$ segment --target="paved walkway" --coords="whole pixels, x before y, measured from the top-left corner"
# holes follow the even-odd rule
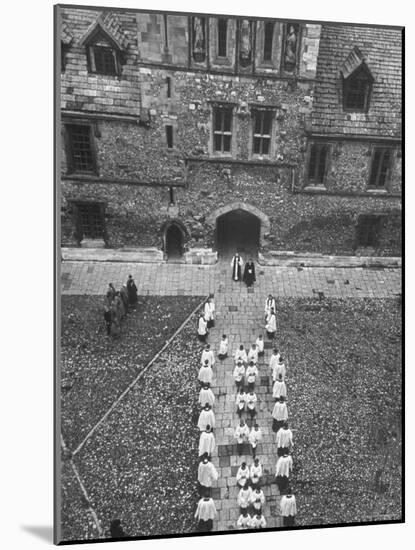
[[[214,266],[201,266],[177,264],[148,264],[128,263],[63,261],[61,265],[62,294],[92,294],[101,295],[105,293],[109,282],[113,282],[117,289],[126,280],[129,273],[135,278],[139,295],[206,295],[211,292],[215,293],[228,292],[232,284],[229,264],[220,263]],[[325,296],[348,297],[383,297],[394,296],[401,292],[401,272],[400,268],[392,269],[343,268],[313,268],[265,267],[257,266],[257,281],[254,292],[263,297],[270,292],[277,296],[293,296],[302,297],[313,296],[317,292],[323,292]]]
[[[236,483],[236,474],[239,467],[244,460],[249,468],[253,462],[249,444],[244,444],[244,455],[237,455],[234,431],[239,422],[235,404],[236,388],[233,376],[234,361],[232,355],[242,342],[247,350],[261,332],[266,339],[264,328],[263,295],[257,287],[252,293],[243,285],[229,281],[224,292],[215,294],[215,303],[217,311],[216,326],[210,331],[209,340],[216,354],[222,334],[227,334],[229,341],[229,357],[223,361],[216,360],[214,384],[212,388],[216,397],[214,409],[216,420],[215,437],[217,448],[211,460],[219,472],[218,489],[212,491],[218,513],[213,529],[223,531],[236,529],[236,523],[240,513],[237,498],[239,488]],[[274,480],[275,466],[277,458],[275,436],[271,429],[272,421],[271,415],[273,406],[272,391],[269,374],[269,357],[271,353],[270,344],[266,343],[265,358],[260,359],[258,366],[260,380],[254,387],[258,399],[256,420],[261,429],[263,436],[262,443],[258,445],[257,455],[263,468],[262,488],[266,500],[263,511],[268,527],[273,528],[281,526],[279,507],[279,492]],[[250,428],[252,423],[247,413],[242,414]]]

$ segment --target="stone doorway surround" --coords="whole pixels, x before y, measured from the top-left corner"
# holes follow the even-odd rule
[[[260,222],[259,243],[259,247],[266,245],[265,235],[269,234],[270,232],[271,225],[269,217],[256,207],[248,203],[238,201],[223,206],[216,209],[206,218],[206,223],[216,231],[217,219],[224,215],[235,210],[241,210],[251,214],[258,218]]]

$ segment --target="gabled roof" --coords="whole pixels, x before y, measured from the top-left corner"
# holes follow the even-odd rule
[[[365,61],[365,57],[356,45],[355,45],[340,68],[340,71],[344,79],[346,79],[354,73],[357,69],[361,68],[365,71],[369,78],[373,80],[372,74]]]
[[[73,35],[69,29],[69,28],[65,21],[62,21],[61,28],[61,39],[62,43],[68,46],[69,46],[73,39]]]
[[[93,22],[81,39],[80,42],[81,45],[86,45],[91,42],[97,35],[102,34],[114,45],[114,47],[120,51],[125,51],[128,47],[129,43],[129,39],[122,29],[118,17],[109,11],[104,17],[102,13],[99,15],[95,22]]]

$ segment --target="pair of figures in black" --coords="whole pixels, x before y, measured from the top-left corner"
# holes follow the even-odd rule
[[[245,264],[242,277],[243,260],[239,253],[236,253],[232,259],[231,263],[232,271],[232,280],[237,281],[243,280],[247,286],[247,287],[251,287],[256,280],[255,271],[255,265],[252,259],[251,259]]]

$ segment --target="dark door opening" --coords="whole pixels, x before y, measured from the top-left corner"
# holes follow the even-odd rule
[[[177,225],[173,224],[168,227],[165,237],[166,247],[166,252],[168,260],[172,260],[177,259],[181,257],[183,252],[183,234]]]
[[[260,228],[260,220],[254,215],[243,210],[237,209],[221,216],[217,219],[216,232],[216,241],[218,253],[222,257],[231,257],[237,251],[241,254],[244,261],[248,260],[250,256],[255,260],[257,257],[259,244]]]

